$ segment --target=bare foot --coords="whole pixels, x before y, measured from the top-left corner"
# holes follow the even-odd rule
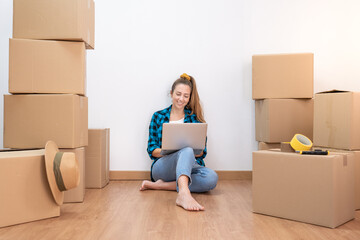
[[[176,182],[164,182],[164,181],[160,179],[155,182],[150,181],[146,180],[143,181],[141,186],[139,190],[141,191],[148,190],[176,190]]]
[[[144,180],[142,183],[142,184],[139,190],[142,191],[150,189],[154,189],[156,186],[156,182],[152,182],[147,180]],[[163,180],[159,180],[157,181],[161,181]]]
[[[179,192],[176,200],[176,204],[181,207],[182,207],[186,210],[193,211],[203,211],[204,209],[204,207],[199,204],[191,195],[190,192]]]

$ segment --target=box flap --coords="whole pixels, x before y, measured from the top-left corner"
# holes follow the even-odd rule
[[[274,53],[258,54],[253,54],[253,56],[256,56],[254,57],[259,56],[282,56],[297,55],[314,55],[314,53],[308,52],[303,52],[301,53]]]
[[[45,154],[45,149],[41,149],[37,150],[33,150],[17,151],[4,151],[0,152],[0,159],[7,158],[27,157],[38,156],[40,156]]]
[[[349,92],[351,91],[344,90],[340,90],[334,89],[332,90],[324,91],[316,93],[317,94],[323,94],[334,93],[338,93]]]
[[[23,149],[7,148],[3,148],[5,149],[0,149],[0,152],[7,152],[22,151],[26,151],[35,150],[39,150],[42,148],[29,148]]]

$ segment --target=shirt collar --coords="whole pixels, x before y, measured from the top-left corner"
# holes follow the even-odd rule
[[[172,107],[172,105],[169,106],[169,107],[165,109],[165,120],[166,118],[169,122],[170,118],[170,114]],[[184,119],[185,119],[191,114],[191,110],[190,110],[186,108],[184,108],[184,112],[185,114]]]

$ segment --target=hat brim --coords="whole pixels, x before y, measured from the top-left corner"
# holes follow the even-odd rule
[[[53,168],[54,164],[54,160],[56,153],[60,151],[59,150],[55,142],[51,141],[47,141],[45,148],[45,160],[46,172],[51,191],[54,198],[54,199],[59,206],[63,204],[64,198],[64,193],[59,190],[57,185]]]

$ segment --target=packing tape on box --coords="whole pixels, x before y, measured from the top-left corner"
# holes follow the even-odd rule
[[[295,134],[295,135],[290,142],[291,147],[296,151],[307,151],[311,149],[313,144],[311,140],[305,136],[301,134]]]

